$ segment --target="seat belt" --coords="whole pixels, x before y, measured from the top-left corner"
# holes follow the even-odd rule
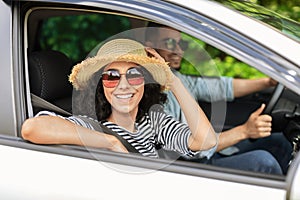
[[[104,133],[112,135],[116,137],[124,146],[129,152],[139,154],[141,153],[135,148],[126,140],[118,134],[110,129],[108,128],[100,122],[99,123],[99,124],[102,129]]]
[[[48,109],[52,111],[53,111],[66,115],[71,116],[69,115],[73,115],[72,114],[53,104],[47,101],[42,98],[35,95],[31,93],[31,95],[32,105],[36,107]]]

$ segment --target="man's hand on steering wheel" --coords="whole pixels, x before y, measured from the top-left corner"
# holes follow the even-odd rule
[[[266,114],[262,114],[263,111],[265,107],[265,104],[262,104],[260,108],[259,108],[251,114],[247,121],[242,126],[244,131],[243,131],[245,135],[245,138],[248,138],[255,139],[269,136],[271,134],[272,118],[271,116]]]

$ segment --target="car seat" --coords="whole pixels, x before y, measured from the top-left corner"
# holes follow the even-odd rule
[[[71,113],[72,111],[72,85],[68,80],[68,76],[71,72],[72,66],[72,61],[64,54],[60,52],[52,50],[46,50],[40,51],[33,52],[29,54],[29,72],[30,92],[35,95]],[[35,113],[45,108],[33,106],[33,109]]]

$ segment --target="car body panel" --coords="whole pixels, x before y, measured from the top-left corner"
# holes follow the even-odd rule
[[[0,67],[0,74],[3,76],[0,80],[1,87],[0,88],[0,109],[2,113],[5,113],[5,115],[0,115],[0,125],[2,134],[12,135],[16,135],[16,117],[14,101],[15,101],[13,91],[14,86],[12,76],[13,78],[13,67],[12,52],[12,48],[9,49],[3,48],[0,49],[1,57],[1,62],[2,66],[7,66],[5,67]],[[3,47],[11,47],[12,41],[12,34],[11,36],[12,30],[12,13],[10,7],[6,5],[2,0],[0,3],[0,12],[3,16],[0,20],[0,24],[1,28],[0,30],[1,36],[0,41]]]
[[[300,171],[299,167],[300,163],[300,156],[298,155],[292,164],[290,168],[290,172],[286,180],[287,184],[286,188],[288,188],[287,193],[286,195],[287,199],[291,199],[295,200],[300,199],[300,191],[299,193],[300,182],[299,177]]]
[[[5,159],[2,160],[1,170],[6,171],[14,171],[14,174],[6,173],[2,173],[1,178],[0,188],[1,197],[8,197],[5,199],[62,199],[102,199],[117,199],[127,197],[129,192],[131,199],[151,199],[155,198],[164,199],[182,199],[200,197],[209,197],[212,199],[229,198],[233,200],[244,199],[252,199],[256,196],[262,199],[284,199],[285,193],[283,189],[266,188],[253,185],[239,184],[232,182],[211,180],[204,178],[161,171],[151,171],[144,173],[129,173],[118,171],[121,169],[131,168],[128,166],[116,166],[114,170],[112,164],[104,164],[98,161],[76,158],[68,156],[58,155],[4,146],[0,145],[0,156]],[[236,192],[240,190],[253,195],[248,198],[244,196],[244,193]],[[35,163],[35,165],[29,165],[26,163]],[[130,170],[137,171],[142,169],[132,169]],[[154,194],[149,194],[150,189]],[[27,180],[31,180],[29,185]],[[132,191],[128,191],[130,187]]]

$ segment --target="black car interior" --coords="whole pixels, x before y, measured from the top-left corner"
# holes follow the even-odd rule
[[[67,56],[62,53],[58,51],[50,50],[46,50],[44,51],[39,51],[33,52],[29,54],[29,61],[30,89],[31,93],[71,113],[72,113],[72,85],[68,80],[68,76],[70,73],[73,66],[71,60]],[[34,111],[35,113],[42,109],[46,109],[34,105]]]

